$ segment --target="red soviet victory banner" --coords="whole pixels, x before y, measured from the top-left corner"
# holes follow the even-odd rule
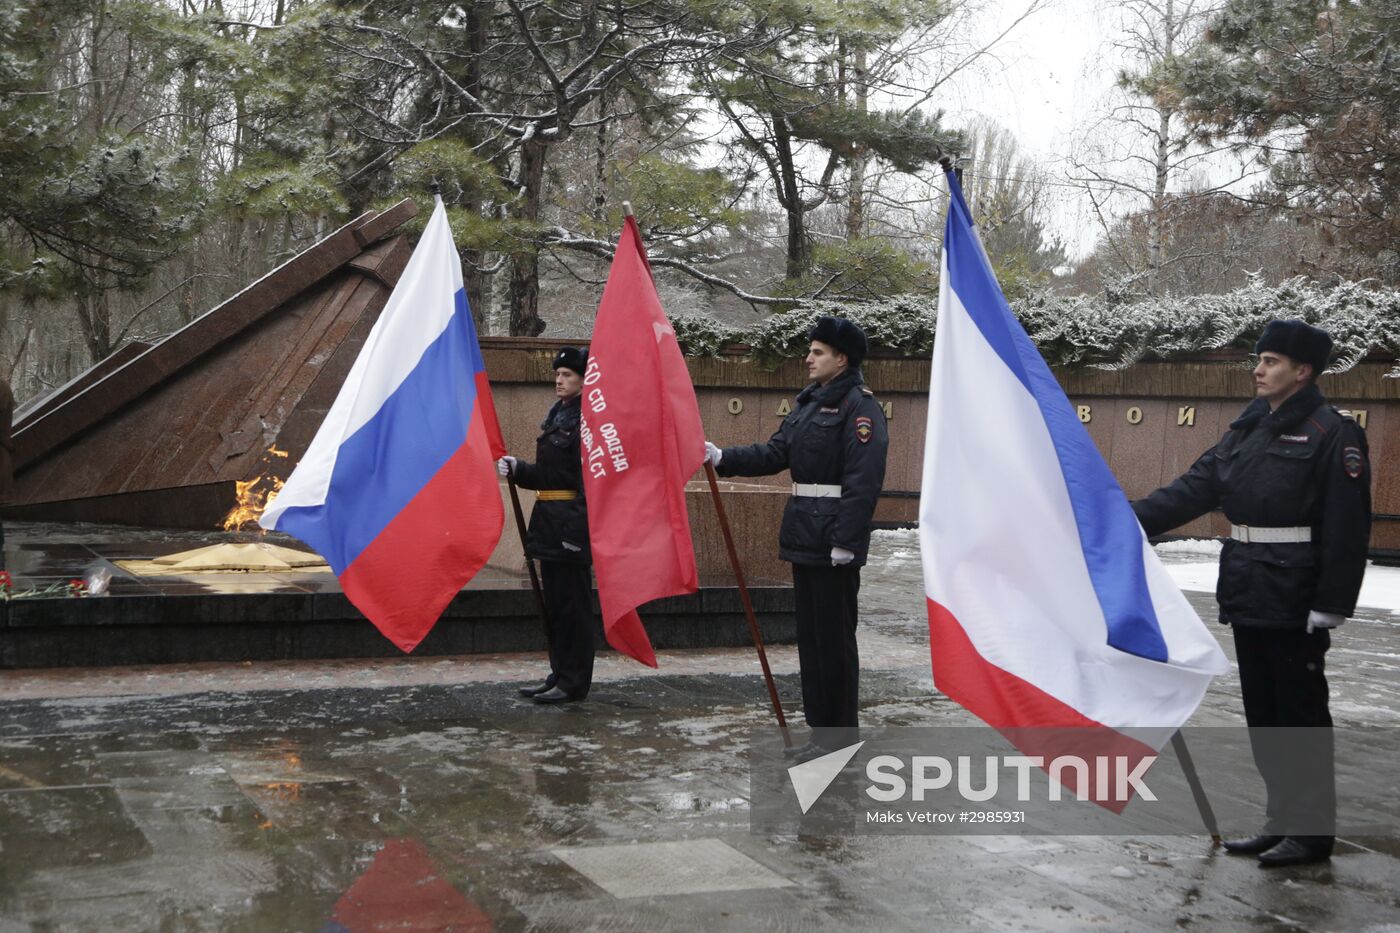
[[[592,554],[606,637],[613,648],[655,668],[655,654],[635,608],[650,600],[698,591],[698,578],[683,487],[704,461],[704,436],[696,397],[676,336],[662,310],[634,217],[625,222],[596,318],[582,394],[581,452]]]

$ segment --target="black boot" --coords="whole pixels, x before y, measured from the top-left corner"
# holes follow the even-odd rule
[[[559,704],[573,701],[580,698],[572,696],[559,687],[555,686],[544,692],[533,697],[533,702],[541,704]]]
[[[1276,835],[1260,834],[1249,838],[1224,841],[1223,845],[1228,853],[1238,855],[1259,855],[1271,849],[1283,841],[1285,837]]]
[[[1259,866],[1266,868],[1315,863],[1328,860],[1331,856],[1331,844],[1311,844],[1297,837],[1285,837],[1281,842],[1259,855]]]
[[[553,684],[547,680],[544,684],[536,687],[522,687],[518,689],[518,694],[524,698],[532,698],[548,691],[552,688]]]

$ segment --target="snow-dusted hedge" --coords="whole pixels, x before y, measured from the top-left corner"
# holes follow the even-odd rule
[[[691,356],[716,356],[726,343],[736,342],[742,340],[742,332],[719,322],[704,314],[685,312],[668,316],[679,343],[685,353]]]
[[[1372,350],[1400,359],[1400,291],[1371,289],[1358,282],[1323,288],[1300,277],[1272,287],[1253,285],[1226,294],[1157,299],[1112,305],[1100,297],[1066,296],[1043,293],[1012,307],[1051,365],[1119,369],[1146,359],[1166,359],[1179,354],[1226,348],[1251,349],[1265,323],[1276,318],[1300,318],[1328,330],[1336,342],[1334,372],[1346,371]],[[673,322],[682,345],[691,355],[714,355],[728,342],[746,343],[761,364],[806,354],[806,334],[818,315],[842,315],[862,325],[873,345],[917,356],[931,353],[937,300],[933,295],[900,295],[876,303],[824,302],[777,314],[746,330],[729,329],[707,318],[686,315]],[[1387,375],[1400,378],[1400,362]]]

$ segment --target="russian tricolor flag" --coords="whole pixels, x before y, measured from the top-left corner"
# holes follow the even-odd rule
[[[485,564],[500,538],[504,512],[494,463],[505,451],[446,213],[440,198],[418,245],[307,452],[259,520],[262,527],[295,535],[326,558],[352,603],[404,652],[412,651],[428,633],[450,600]]]
[[[1054,753],[1058,734],[1036,730],[1073,728],[1099,750],[1140,758],[1154,754],[1199,705],[1213,676],[1227,670],[1225,655],[1154,554],[1122,491],[1044,360],[1008,308],[979,240],[957,179],[949,172],[950,200],[943,246],[941,292],[932,368],[920,508],[920,537],[929,614],[934,678],[938,689],[1008,736],[1028,754]]]

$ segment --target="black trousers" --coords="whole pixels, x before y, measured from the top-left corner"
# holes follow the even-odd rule
[[[593,627],[591,569],[587,564],[550,561],[541,561],[541,583],[550,629],[550,655],[551,673],[547,682],[558,687],[575,699],[584,699],[590,690],[595,651]]]
[[[1267,792],[1266,834],[1299,836],[1329,848],[1335,828],[1336,803],[1333,734],[1324,664],[1330,641],[1329,630],[1273,629],[1234,624],[1234,633],[1246,721],[1250,728],[1251,748]]]
[[[827,567],[792,564],[797,634],[805,721],[812,728],[856,728],[858,724],[859,700],[859,656],[856,638],[857,600],[860,583],[860,569],[856,567]]]

